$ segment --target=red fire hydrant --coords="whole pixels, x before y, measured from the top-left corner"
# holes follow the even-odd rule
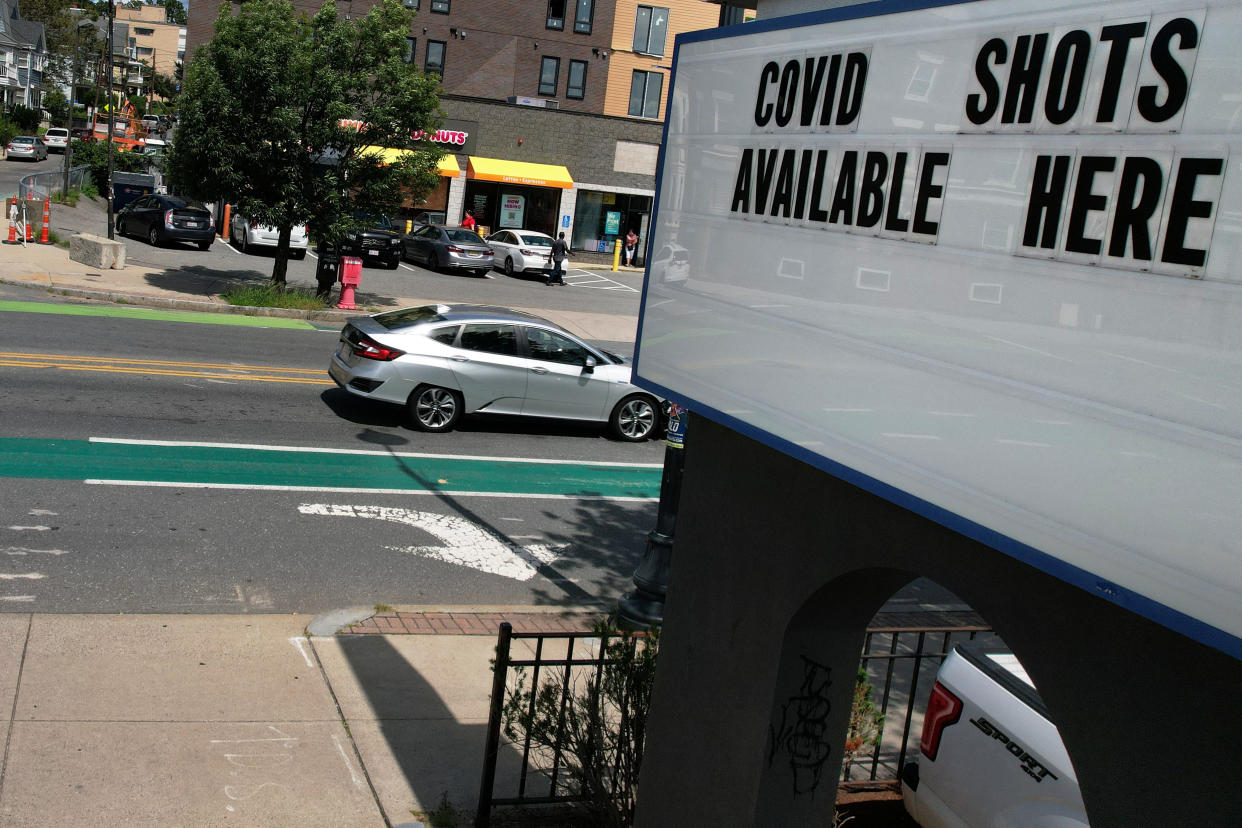
[[[337,308],[352,310],[357,308],[354,302],[355,289],[361,282],[362,258],[353,256],[342,256],[341,261],[340,278],[342,286],[340,298]]]

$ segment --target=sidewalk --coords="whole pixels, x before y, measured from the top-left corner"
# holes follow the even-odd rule
[[[68,250],[54,245],[6,245],[0,246],[0,282],[47,289],[64,295],[88,299],[170,309],[244,314],[248,310],[233,306],[220,299],[220,293],[237,285],[225,274],[203,269],[167,269],[128,264],[122,269],[101,270],[69,259]],[[636,325],[634,316],[582,311],[570,311],[539,308],[517,308],[541,316],[584,338],[614,342],[632,341]],[[345,319],[364,312],[331,310],[311,312],[263,308],[248,311],[260,315],[301,318],[332,325],[342,324]],[[429,304],[437,300],[421,297],[381,296],[373,292],[359,297],[358,304],[381,303],[388,307],[405,307]],[[54,210],[51,226],[63,240],[82,230],[73,210]],[[608,270],[611,266],[586,264],[593,269]],[[632,272],[642,272],[637,268],[622,268]]]
[[[12,712],[1,728],[7,745],[0,774],[0,822],[6,826],[81,825],[221,825],[372,826],[421,824],[445,797],[467,825],[476,805],[483,756],[496,626],[473,633],[307,635],[308,615],[77,615],[1,614],[0,619],[0,704]],[[595,615],[530,613],[529,609],[492,608],[476,613],[425,612],[417,608],[384,616],[474,625],[481,616],[510,620],[518,630],[588,630]],[[521,757],[502,748],[497,784],[514,776]]]

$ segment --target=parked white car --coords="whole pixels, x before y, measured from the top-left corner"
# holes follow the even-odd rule
[[[504,229],[498,231],[487,237],[486,242],[493,252],[496,266],[501,268],[508,275],[528,271],[546,273],[552,269],[550,255],[553,238],[537,231]],[[571,267],[567,259],[563,266],[566,271]]]
[[[44,141],[47,146],[49,152],[65,152],[67,146],[70,138],[69,130],[65,128],[52,127],[47,130],[43,137]]]
[[[279,240],[279,232],[277,228],[252,223],[244,216],[234,215],[230,222],[230,243],[237,249],[244,253],[249,252],[251,247],[276,247]],[[295,259],[304,259],[308,246],[308,229],[306,225],[298,225],[291,228],[290,245],[290,255]]]

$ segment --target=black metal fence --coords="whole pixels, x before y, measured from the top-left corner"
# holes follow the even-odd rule
[[[974,613],[902,614],[903,625],[888,623],[882,614],[867,630],[860,663],[873,687],[872,698],[884,720],[880,737],[872,749],[855,756],[843,773],[842,786],[849,787],[899,779],[912,734],[917,743],[921,729],[921,718],[937,669],[955,644],[993,634]],[[549,681],[556,682],[564,699],[589,672],[597,679],[607,664],[605,643],[593,633],[518,633],[506,621],[499,629],[484,761],[475,825],[481,828],[489,824],[492,807],[514,805],[547,805],[579,801],[583,798],[565,784],[563,756],[555,750],[551,756],[533,756],[530,741],[512,746],[521,759],[505,784],[516,792],[496,797],[503,709],[513,669],[530,669],[533,688],[537,689]],[[941,624],[908,625],[909,620],[928,621],[930,615]],[[515,644],[530,652],[515,658]]]

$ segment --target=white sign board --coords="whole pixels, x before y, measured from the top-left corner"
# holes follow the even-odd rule
[[[502,194],[499,223],[500,227],[522,228],[524,220],[525,196],[514,194]]]
[[[644,295],[636,368],[639,383],[703,414],[1225,652],[1242,657],[1242,8],[1240,2],[1111,2],[992,0],[951,4],[913,1],[817,12],[678,36],[651,248],[679,254],[653,258]]]

